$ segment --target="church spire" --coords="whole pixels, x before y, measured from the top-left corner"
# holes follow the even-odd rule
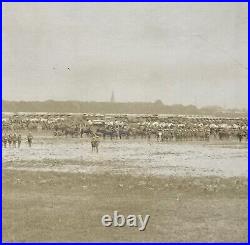
[[[114,91],[112,91],[110,102],[113,103],[115,102]]]

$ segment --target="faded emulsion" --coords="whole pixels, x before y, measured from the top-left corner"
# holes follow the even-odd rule
[[[248,24],[248,3],[180,3],[168,2],[148,3],[84,2],[18,3],[4,2],[2,6],[3,67],[2,92],[2,242],[182,242],[248,242]]]

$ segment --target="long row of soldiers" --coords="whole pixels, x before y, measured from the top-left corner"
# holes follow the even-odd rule
[[[12,133],[14,134],[9,133],[8,135],[5,133],[2,138],[2,140],[4,148],[6,148],[8,143],[9,147],[13,146],[15,149],[18,145],[18,148],[20,148],[22,140],[22,135],[20,134]],[[30,131],[27,136],[27,141],[30,148],[32,144],[33,137]]]

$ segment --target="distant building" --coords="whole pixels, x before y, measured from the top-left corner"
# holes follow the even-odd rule
[[[115,98],[113,90],[112,92],[110,102],[113,103],[115,102]]]

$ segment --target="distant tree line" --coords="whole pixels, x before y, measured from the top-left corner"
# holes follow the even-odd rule
[[[242,110],[238,110],[234,109],[230,110],[226,110],[220,107],[216,106],[205,107],[199,108],[193,105],[188,105],[186,106],[181,104],[171,105],[166,105],[161,102],[161,99],[154,102],[117,102],[113,103],[109,102],[92,102],[70,101],[59,101],[50,100],[46,101],[3,101],[2,106],[3,112],[46,112],[69,113],[120,113],[143,114],[173,114],[196,115],[205,115],[228,116],[246,116],[248,111]]]

